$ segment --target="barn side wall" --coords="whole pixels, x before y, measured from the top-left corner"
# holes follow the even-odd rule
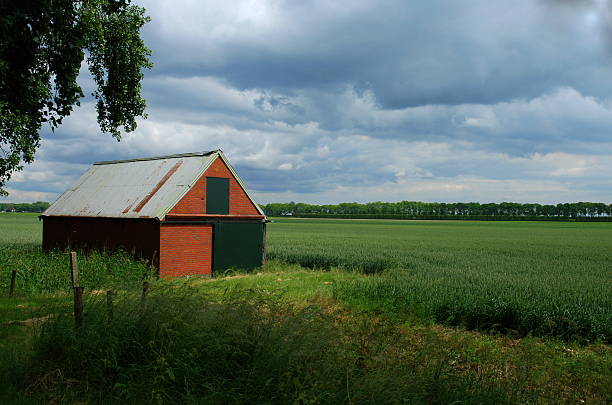
[[[217,158],[203,175],[196,182],[192,188],[172,209],[168,214],[206,214],[206,177],[221,177],[230,179],[229,192],[229,215],[261,215],[232,174],[221,158]]]
[[[169,222],[161,224],[160,231],[160,253],[159,272],[161,278],[167,278],[178,277],[188,275],[212,275],[213,248],[213,224],[207,224],[198,223],[190,224],[173,224]]]
[[[112,250],[123,249],[145,259],[152,260],[155,253],[155,261],[160,250],[159,243],[159,232],[160,226],[158,220],[141,219],[95,218],[62,217],[43,217],[43,250],[71,248],[89,250]]]

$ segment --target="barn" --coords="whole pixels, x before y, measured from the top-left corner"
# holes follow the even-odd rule
[[[67,247],[85,249],[124,249],[149,260],[158,268],[160,277],[167,278],[189,275],[209,275],[228,268],[250,268],[262,265],[265,260],[265,227],[267,220],[263,212],[255,202],[221,150],[207,152],[191,153],[136,159],[96,162],[40,216],[43,222],[43,250],[62,249]]]

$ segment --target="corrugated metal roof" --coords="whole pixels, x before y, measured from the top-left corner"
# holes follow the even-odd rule
[[[96,163],[73,185],[52,204],[42,215],[47,216],[111,217],[116,218],[152,218],[163,219],[165,215],[185,194],[216,158],[220,156],[231,168],[221,151],[173,155],[149,158],[101,162]]]

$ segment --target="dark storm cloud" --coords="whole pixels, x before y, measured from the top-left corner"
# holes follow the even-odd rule
[[[601,87],[601,77],[609,72],[599,71],[605,55],[591,50],[593,38],[584,37],[583,11],[575,16],[525,0],[508,3],[483,1],[465,2],[435,1],[348,3],[339,10],[325,2],[274,2],[268,11],[271,22],[236,22],[236,15],[214,21],[206,20],[206,4],[190,11],[192,17],[182,16],[185,27],[214,24],[202,32],[194,28],[192,35],[168,35],[167,30],[151,28],[148,32],[150,43],[158,50],[156,74],[167,76],[219,76],[239,89],[265,88],[289,95],[301,89],[324,89],[332,92],[346,85],[373,91],[381,107],[391,109],[430,104],[492,103],[520,98],[532,98],[560,86],[570,86],[588,95],[605,96],[612,88],[608,85]],[[155,18],[163,19],[165,15],[156,16],[157,8],[153,3],[149,9]],[[213,38],[215,30],[225,32]]]

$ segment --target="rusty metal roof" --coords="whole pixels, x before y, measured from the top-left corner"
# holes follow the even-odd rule
[[[156,218],[161,220],[187,192],[218,156],[222,158],[243,188],[245,187],[221,151],[192,153],[137,159],[97,162],[47,209],[42,215],[47,216],[109,217],[116,218]],[[260,212],[259,206],[249,196]]]

